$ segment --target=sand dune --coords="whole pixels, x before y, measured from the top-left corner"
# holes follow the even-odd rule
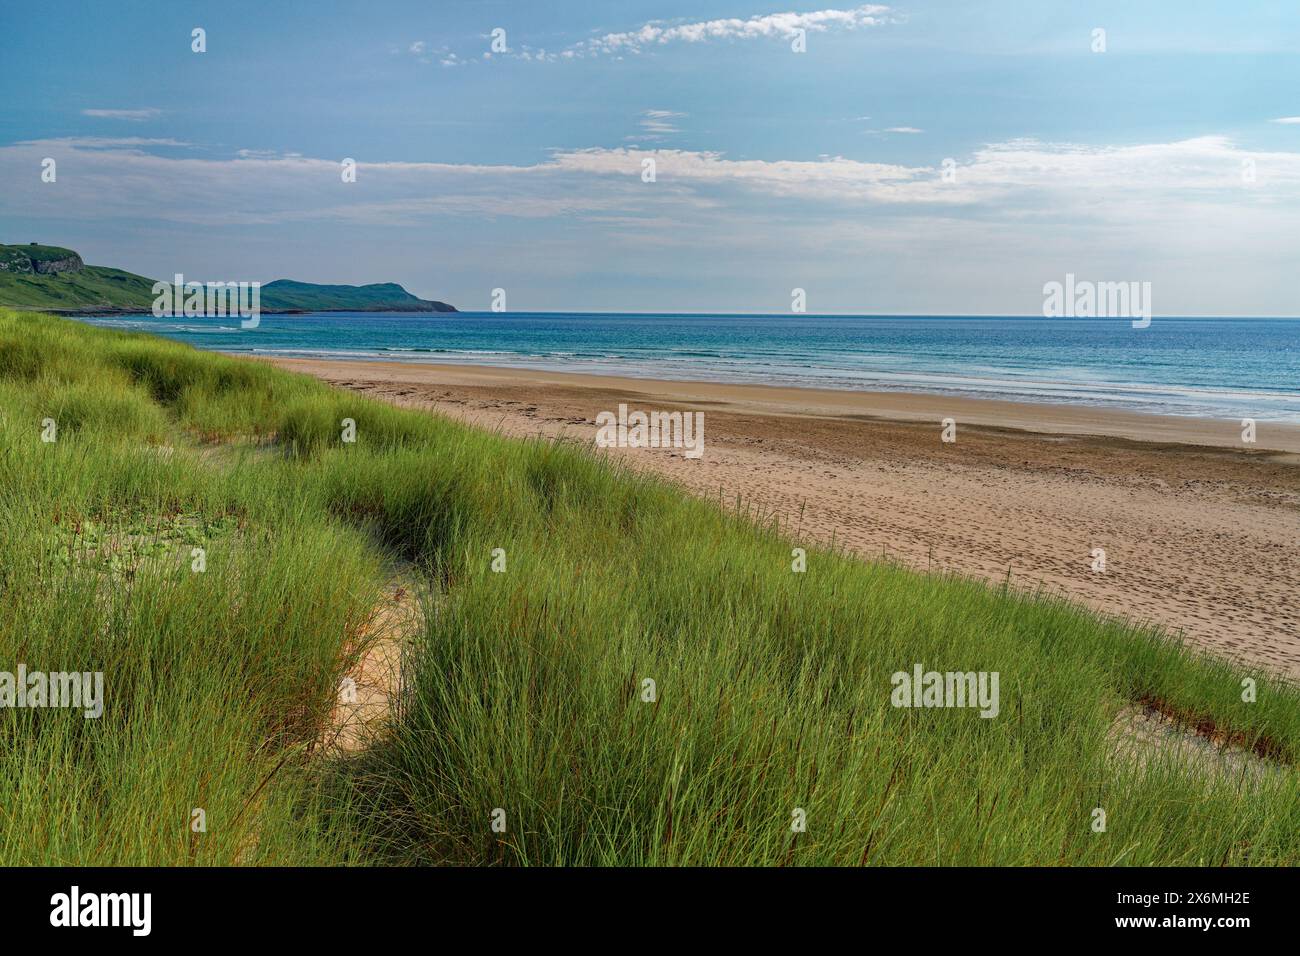
[[[468,422],[517,435],[565,435],[588,444],[594,440],[596,414],[626,401],[632,409],[705,411],[705,454],[696,461],[667,449],[614,449],[607,452],[676,481],[699,494],[743,499],[782,517],[793,533],[822,541],[834,540],[862,554],[887,554],[916,568],[945,570],[1058,591],[1101,610],[1164,625],[1199,647],[1300,680],[1300,427],[1260,424],[1256,445],[1242,445],[1240,423],[1148,416],[1104,410],[924,396],[655,381],[477,367],[280,359],[276,363],[397,404],[431,408]],[[957,422],[957,442],[940,441],[940,421],[949,416]],[[1106,572],[1092,570],[1096,548],[1106,550]]]

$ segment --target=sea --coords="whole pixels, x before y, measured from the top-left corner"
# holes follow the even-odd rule
[[[1130,320],[1012,317],[594,313],[334,313],[262,315],[256,329],[242,329],[237,318],[156,318],[150,315],[85,318],[95,325],[160,334],[205,349],[240,355],[480,365],[634,377],[874,391],[912,392],[1116,408],[1148,413],[1300,423],[1300,319],[1154,317],[1148,328],[1134,328]]]

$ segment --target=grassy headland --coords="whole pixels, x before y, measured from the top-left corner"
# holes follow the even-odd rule
[[[0,862],[114,864],[393,862],[487,864],[1297,864],[1300,856],[1300,692],[1267,675],[1192,656],[1166,639],[1060,602],[808,548],[806,573],[791,571],[793,540],[779,530],[618,468],[572,445],[517,441],[334,390],[304,377],[150,338],[0,310],[0,667],[104,672],[105,712],[97,721],[72,710],[0,709],[0,768],[12,785],[0,798]],[[389,734],[358,757],[324,757],[317,747],[341,679],[364,649],[387,567],[412,566],[425,587],[425,611]],[[1132,761],[1115,745],[1115,718],[1135,702],[1149,702],[1266,756],[1266,772],[1206,773],[1158,750]],[[974,709],[904,709],[891,706],[891,674],[923,668],[1000,673],[999,716],[983,720]],[[1242,701],[1242,677],[1258,680],[1257,701]],[[193,809],[206,810],[206,833],[191,830]],[[192,571],[192,548],[204,548],[207,570]],[[354,420],[356,442],[342,441],[344,418]],[[806,814],[806,831],[791,831],[796,808]]]
[[[60,311],[69,313],[149,311],[155,298],[152,290],[155,280],[118,269],[85,265],[79,255],[70,249],[34,244],[26,245],[0,245],[0,306]],[[277,279],[261,286],[261,307],[264,312],[320,311],[368,311],[433,312],[456,311],[454,307],[442,302],[420,299],[395,283],[378,283],[359,286],[317,284]]]

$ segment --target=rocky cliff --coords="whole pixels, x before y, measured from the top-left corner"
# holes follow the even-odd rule
[[[16,274],[30,274],[51,275],[61,273],[76,273],[84,269],[84,262],[76,252],[65,248],[46,246],[33,243],[26,246],[18,245],[0,245],[0,270]]]

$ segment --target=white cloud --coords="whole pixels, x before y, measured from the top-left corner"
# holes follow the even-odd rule
[[[1209,135],[1179,141],[1128,146],[1096,146],[1073,144],[1048,144],[1029,138],[991,145],[976,152],[970,165],[958,169],[959,182],[964,176],[976,184],[996,184],[1001,187],[1105,190],[1149,200],[1181,193],[1185,198],[1214,193],[1246,203],[1251,193],[1242,175],[1244,163],[1252,163],[1257,191],[1272,198],[1295,197],[1295,188],[1300,185],[1300,153],[1245,151],[1227,136]]]
[[[891,127],[884,130],[885,133],[900,134],[919,134],[925,132],[921,129],[907,126],[902,126],[900,127]]]
[[[461,66],[473,61],[460,56],[445,46],[435,46],[424,40],[418,40],[409,44],[406,51],[421,63],[430,64],[436,62],[445,67],[452,67]]]
[[[747,19],[731,18],[666,25],[660,21],[651,21],[634,30],[609,33],[576,44],[571,48],[580,54],[586,52],[601,54],[638,53],[649,47],[679,42],[694,43],[722,39],[793,38],[800,29],[809,32],[824,32],[832,29],[851,30],[880,24],[889,7],[871,4],[849,9],[829,9],[805,13],[789,12],[753,16]]]
[[[638,126],[643,132],[639,135],[626,137],[627,140],[648,141],[659,140],[668,135],[680,132],[680,128],[672,121],[686,117],[686,113],[660,109],[650,109],[642,112],[638,121]]]
[[[0,221],[124,224],[142,241],[168,228],[185,235],[223,235],[239,247],[289,233],[305,248],[343,241],[349,230],[372,230],[378,238],[459,235],[466,230],[496,229],[493,241],[517,245],[526,234],[558,256],[556,243],[591,261],[640,247],[678,250],[692,262],[701,255],[743,260],[802,256],[800,267],[845,276],[853,250],[883,257],[953,258],[969,265],[998,256],[1010,264],[1049,259],[1068,247],[1073,262],[1104,255],[1156,263],[1203,261],[1216,249],[1232,249],[1232,294],[1267,305],[1275,297],[1273,271],[1300,229],[1300,152],[1250,152],[1221,135],[1172,142],[1118,147],[1019,141],[991,144],[961,159],[953,183],[943,182],[941,166],[876,163],[836,156],[807,160],[730,159],[721,153],[670,149],[596,148],[558,151],[536,164],[500,165],[415,162],[361,162],[353,185],[341,182],[339,160],[250,150],[220,160],[186,149],[178,141],[137,138],[48,139],[0,146]],[[40,182],[40,160],[50,155],[59,161],[58,189]],[[642,160],[656,159],[656,183],[641,182]],[[1225,287],[1210,291],[1226,312],[1234,312]],[[1257,179],[1247,185],[1240,174],[1244,160],[1252,160]]]
[[[1044,278],[1070,271],[1161,280],[1161,311],[1232,314],[1292,312],[1288,257],[1300,228],[1300,151],[1248,151],[1224,136],[1114,147],[1020,140],[991,144],[960,158],[954,182],[943,182],[940,157],[925,165],[878,163],[835,156],[807,160],[733,159],[714,151],[605,148],[558,150],[536,163],[508,165],[362,161],[355,184],[341,182],[339,160],[248,149],[222,159],[172,140],[139,138],[44,139],[0,146],[0,221],[50,224],[68,244],[94,229],[107,249],[118,235],[130,235],[132,248],[152,247],[149,261],[101,258],[102,262],[168,275],[184,247],[205,269],[261,279],[267,251],[325,261],[362,237],[391,260],[419,248],[409,268],[427,268],[431,255],[444,276],[463,272],[469,287],[488,282],[507,260],[540,283],[570,272],[586,281],[633,267],[686,283],[781,281],[788,272],[842,291],[844,303],[860,302],[865,275],[916,309],[1036,309]],[[59,161],[58,187],[40,181],[40,160],[49,155]],[[655,183],[641,181],[642,159],[656,160]],[[953,282],[933,283],[938,262]],[[664,109],[643,118],[672,122]],[[1256,178],[1242,177],[1248,160]]]
[[[688,203],[694,208],[729,208],[744,216],[764,200],[798,199],[820,204],[807,214],[823,220],[847,206],[938,207],[998,219],[1079,215],[1090,220],[1158,215],[1189,203],[1231,203],[1247,208],[1300,207],[1300,152],[1247,152],[1224,136],[1207,136],[1174,142],[1114,147],[1018,140],[985,146],[955,165],[955,183],[944,182],[939,163],[916,165],[870,162],[838,156],[806,160],[729,159],[723,153],[674,149],[596,148],[555,151],[547,160],[527,165],[361,162],[357,189],[341,183],[338,160],[246,149],[227,159],[204,158],[189,151],[160,153],[155,147],[183,148],[188,144],[170,139],[89,137],[39,140],[0,147],[0,179],[16,185],[0,198],[0,213],[16,214],[18,206],[35,215],[64,199],[91,214],[170,218],[190,222],[246,216],[257,222],[298,220],[365,206],[389,216],[405,204],[404,220],[477,209],[493,216],[569,215],[586,210],[621,210],[632,215],[662,215],[664,201]],[[29,175],[46,155],[60,159],[59,191],[45,190]],[[679,113],[647,109],[641,119],[652,124],[669,124]],[[658,175],[653,190],[641,182],[642,162],[653,157]],[[1255,179],[1247,184],[1241,173],[1249,161]]]
[[[1273,119],[1271,122],[1279,124],[1285,124],[1289,125],[1300,124],[1300,116],[1294,116],[1292,117],[1284,117]]]
[[[592,176],[640,176],[643,159],[654,158],[658,181],[726,187],[739,187],[778,197],[798,196],[816,198],[888,201],[900,184],[916,180],[926,169],[887,164],[868,163],[837,157],[811,161],[728,160],[721,153],[662,149],[653,150],[593,148],[556,153],[551,164],[558,170]]]
[[[133,121],[145,121],[161,115],[162,111],[154,108],[146,108],[142,109],[85,109],[81,111],[82,115],[89,117]]]
[[[190,143],[169,138],[137,137],[105,137],[78,136],[70,137],[49,138],[40,140],[21,141],[10,147],[0,147],[0,150],[35,146],[62,147],[74,150],[107,150],[136,152],[138,147],[190,147]]]
[[[482,60],[510,58],[533,62],[554,62],[595,56],[635,54],[650,48],[677,43],[700,43],[714,40],[791,39],[801,30],[811,34],[838,30],[848,31],[886,23],[890,7],[868,3],[854,8],[822,10],[804,13],[788,12],[704,21],[669,23],[665,21],[650,21],[633,30],[609,33],[573,43],[556,53],[522,44],[502,53],[482,52]],[[410,44],[409,51],[423,62],[431,62],[427,55],[431,49],[423,40]],[[459,65],[477,60],[453,55],[440,61],[446,66]]]
[[[421,176],[503,180],[571,174],[583,177],[640,177],[643,159],[654,157],[660,182],[741,187],[764,193],[891,203],[937,200],[958,203],[1016,193],[1109,191],[1113,194],[1148,197],[1218,193],[1246,200],[1241,171],[1247,159],[1253,165],[1258,191],[1274,199],[1300,198],[1300,153],[1245,151],[1227,136],[1205,136],[1179,141],[1128,146],[1100,146],[1021,139],[984,146],[956,165],[956,183],[943,183],[938,163],[920,165],[877,163],[837,156],[806,160],[729,159],[721,152],[681,150],[597,147],[554,151],[548,160],[526,165],[399,162],[361,163],[359,168],[367,178],[415,188]],[[93,155],[109,176],[114,168],[148,167],[164,181],[198,174],[200,186],[205,176],[282,177],[333,183],[339,161],[271,151],[242,149],[231,159],[200,158],[194,155],[157,155],[149,147],[187,147],[186,142],[164,138],[124,137],[69,137],[27,141],[0,147],[0,157],[41,153],[88,161]],[[641,113],[643,128],[665,130],[684,113],[654,108]]]

